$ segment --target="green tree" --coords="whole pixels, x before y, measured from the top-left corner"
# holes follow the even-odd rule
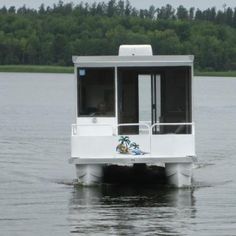
[[[169,4],[168,4],[164,7],[158,8],[157,11],[157,15],[158,19],[163,19],[167,20],[170,19],[174,19],[175,17],[175,9]]]
[[[187,20],[188,18],[188,12],[186,8],[181,5],[177,8],[177,14],[176,14],[178,19],[183,20]]]
[[[236,68],[236,10],[225,6],[224,8],[217,11],[214,7],[203,10],[191,8],[188,10],[183,6],[179,6],[176,11],[170,4],[156,9],[153,5],[139,11],[131,5],[129,1],[117,0],[111,0],[107,3],[103,2],[94,3],[90,4],[81,2],[77,5],[70,4],[64,4],[61,0],[52,7],[46,7],[42,4],[37,11],[24,6],[17,9],[14,7],[7,8],[3,6],[0,10],[0,64],[48,64],[71,65],[71,56],[76,54],[81,55],[105,55],[116,54],[120,44],[152,44],[154,53],[159,54],[195,54],[196,68],[214,70],[223,69],[228,70]]]

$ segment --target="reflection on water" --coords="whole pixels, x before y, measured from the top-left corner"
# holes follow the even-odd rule
[[[191,219],[195,217],[196,212],[195,205],[195,200],[192,189],[177,189],[165,188],[157,189],[157,186],[151,186],[147,187],[143,186],[138,187],[136,186],[102,185],[104,186],[89,188],[81,187],[75,188],[69,206],[69,220],[71,227],[71,233],[76,233],[80,235],[91,235],[94,233],[103,235],[108,233],[112,235],[137,235],[141,233],[144,235],[184,235],[188,230]]]

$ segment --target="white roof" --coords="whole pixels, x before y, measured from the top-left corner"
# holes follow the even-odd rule
[[[150,45],[122,45],[119,47],[119,51],[118,55],[121,56],[152,56],[153,54],[152,50],[152,46]]]
[[[183,66],[192,66],[193,64],[194,56],[192,55],[160,55],[156,56],[73,56],[73,63],[78,67],[150,67]]]

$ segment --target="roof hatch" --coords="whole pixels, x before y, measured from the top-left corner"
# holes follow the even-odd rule
[[[152,50],[152,46],[150,45],[121,45],[119,48],[119,56],[152,56],[153,54]]]

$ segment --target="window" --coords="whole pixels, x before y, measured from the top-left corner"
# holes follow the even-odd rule
[[[78,68],[78,116],[93,117],[115,117],[115,83],[114,68]]]

